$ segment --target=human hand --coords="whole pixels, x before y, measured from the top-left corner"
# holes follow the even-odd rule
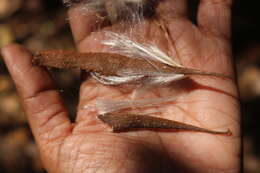
[[[71,123],[66,109],[63,105],[59,93],[54,89],[52,81],[47,71],[39,67],[33,66],[31,62],[32,55],[18,45],[9,45],[2,50],[6,64],[15,82],[20,95],[31,127],[40,151],[44,165],[48,172],[157,172],[239,172],[240,134],[239,129],[240,125],[238,97],[235,81],[196,76],[192,77],[193,82],[188,81],[192,86],[178,99],[174,105],[166,105],[162,112],[162,118],[173,119],[211,129],[221,130],[229,128],[234,136],[219,136],[208,134],[191,132],[171,133],[144,131],[121,133],[114,133],[108,132],[103,124],[96,120],[94,113],[82,108],[81,105],[90,105],[99,97],[111,99],[127,99],[131,94],[124,93],[116,87],[104,86],[91,79],[84,80],[81,86],[79,107],[75,123]],[[144,25],[136,26],[135,30],[144,33],[147,42],[151,42],[170,54],[174,57],[178,57],[181,63],[185,66],[207,71],[223,73],[233,76],[232,56],[230,42],[230,25],[231,1],[201,0],[197,19],[198,25],[196,26],[189,21],[187,17],[186,0],[165,0],[159,4],[157,12],[169,31],[169,37],[172,42],[168,40],[158,23],[149,21]],[[96,16],[90,13],[83,16],[79,14],[77,7],[73,7],[69,12],[73,34],[79,51],[103,51],[98,39],[103,39],[102,31],[95,31]],[[171,94],[167,88],[163,88],[150,93],[151,96],[167,94]],[[109,26],[103,29],[116,30],[114,26]]]

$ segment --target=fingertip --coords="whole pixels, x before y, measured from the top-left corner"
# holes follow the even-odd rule
[[[225,38],[230,39],[231,33],[231,19],[233,0],[224,0],[226,1],[220,0],[200,0],[199,8],[198,10],[197,21],[200,28],[208,33],[211,33],[220,37],[224,37]]]
[[[14,43],[2,47],[1,52],[4,61],[9,71],[11,76],[15,79],[16,79],[17,75],[21,75],[22,72],[29,66],[31,66],[31,63],[32,53],[21,45]]]
[[[9,53],[13,51],[9,51],[16,48],[20,45],[13,43],[10,44],[6,45],[1,48],[1,53],[3,57],[5,57],[9,56]]]
[[[32,60],[33,54],[28,50],[22,46],[14,43],[3,47],[1,50],[1,52],[3,56],[4,61],[13,80],[18,90],[19,95],[23,98],[25,98],[30,97],[34,95],[38,92],[46,89],[53,88],[53,82],[48,72],[44,69],[40,67],[35,66],[32,64]]]
[[[76,4],[69,8],[68,12],[69,20],[73,36],[76,43],[78,43],[86,37],[92,32],[96,30],[102,23],[103,22],[103,18],[97,14],[98,13],[94,10],[91,10],[86,7],[81,7],[85,5],[86,4]]]
[[[31,56],[31,53],[26,49],[20,45],[16,43],[13,43],[6,45],[1,48],[1,53],[3,57],[3,58],[7,63],[10,59],[14,58],[18,58],[17,57],[22,54],[29,56]]]
[[[1,48],[1,52],[5,52],[6,51],[16,49],[23,49],[21,48],[25,49],[19,44],[15,43],[11,43],[7,45],[6,45]]]

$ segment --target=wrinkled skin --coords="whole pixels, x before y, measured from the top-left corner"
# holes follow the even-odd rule
[[[161,107],[159,116],[215,130],[225,130],[229,128],[232,132],[233,136],[223,136],[192,132],[155,132],[147,130],[123,133],[111,133],[107,127],[95,118],[95,112],[91,112],[87,109],[83,109],[82,105],[92,105],[96,99],[102,97],[109,99],[126,99],[132,96],[130,91],[125,91],[123,87],[116,87],[104,86],[89,78],[82,81],[79,107],[75,123],[70,122],[67,111],[63,104],[60,96],[53,86],[53,82],[47,71],[40,67],[32,66],[31,62],[32,54],[18,45],[13,44],[3,48],[2,53],[5,61],[22,99],[23,105],[40,152],[46,170],[51,173],[106,172],[118,172],[122,173],[147,172],[239,172],[240,152],[240,117],[237,88],[236,83],[232,80],[226,80],[213,77],[197,76],[192,76],[190,80],[181,81],[183,90],[175,103],[165,104]],[[157,9],[158,18],[164,20],[164,25],[169,31],[168,40],[172,40],[172,42],[167,41],[158,23],[149,21],[145,24],[140,24],[134,28],[135,33],[139,33],[145,37],[146,41],[154,43],[172,56],[177,58],[185,66],[208,71],[223,73],[234,77],[230,39],[230,30],[231,0],[200,0],[197,18],[197,25],[192,24],[187,17],[186,0],[163,0],[159,5]],[[95,51],[103,51],[98,42],[103,38],[102,33],[95,30],[95,22],[99,18],[90,12],[83,16],[79,14],[78,6],[69,10],[71,26],[77,47],[80,52]],[[174,86],[164,87],[147,92],[147,97],[154,97],[176,95]],[[108,26],[103,29],[117,30],[119,26]],[[156,111],[158,107],[151,108]]]

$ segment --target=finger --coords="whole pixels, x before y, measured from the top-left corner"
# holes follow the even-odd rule
[[[230,38],[231,31],[231,9],[233,0],[200,0],[199,8],[197,17],[198,25],[201,29],[207,32],[209,32],[215,35],[221,35],[225,37]]]
[[[165,1],[159,2],[157,13],[161,16],[165,18],[171,20],[169,19],[176,18],[184,18],[188,17],[188,10],[187,1],[185,0],[167,0]]]
[[[25,49],[18,45],[13,44],[3,48],[2,53],[4,60],[11,75],[15,83],[22,101],[24,109],[37,142],[40,143],[46,143],[46,141],[54,141],[54,139],[60,139],[68,134],[71,129],[71,124],[68,118],[68,114],[65,108],[62,103],[62,100],[58,92],[54,90],[53,83],[47,71],[39,67],[32,65],[32,55]]]
[[[104,21],[102,17],[98,15],[95,11],[89,9],[85,9],[88,7],[83,7],[87,4],[84,5],[82,2],[71,7],[68,12],[69,18],[73,36],[76,43],[78,43],[82,41],[85,38],[92,32],[96,30],[102,23]]]
[[[99,16],[99,14],[94,10],[90,8],[88,8],[88,4],[83,2],[84,3],[79,3],[72,6],[69,10],[69,15],[70,23],[74,39],[76,43],[80,43],[83,40],[88,36],[94,31],[98,29],[105,22],[104,17]],[[176,18],[188,16],[187,4],[186,0],[166,0],[161,3],[159,2],[157,13],[161,16],[166,19],[171,19],[172,17]]]

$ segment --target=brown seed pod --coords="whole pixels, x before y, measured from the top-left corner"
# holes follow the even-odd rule
[[[136,58],[132,58],[117,54],[111,53],[80,53],[72,51],[54,50],[51,51],[42,51],[35,54],[33,58],[33,63],[37,65],[60,68],[79,68],[83,70],[100,73],[100,74],[108,76],[120,76],[120,72],[125,71],[131,71],[137,74],[143,74],[149,76],[149,75],[158,74],[158,69],[160,70],[159,73],[164,74],[173,74],[196,75],[205,75],[218,77],[225,78],[231,78],[223,74],[217,73],[206,72],[194,69],[179,67],[170,66],[159,62],[150,60],[150,64],[144,59]]]
[[[123,114],[119,113],[109,113],[102,115],[98,115],[98,118],[103,122],[109,125],[113,130],[113,132],[130,131],[128,130],[141,129],[162,130],[180,130],[193,131],[206,133],[224,135],[228,135],[228,136],[232,135],[231,131],[229,129],[226,131],[215,131],[203,128],[198,127],[191,125],[161,118],[144,115]]]

